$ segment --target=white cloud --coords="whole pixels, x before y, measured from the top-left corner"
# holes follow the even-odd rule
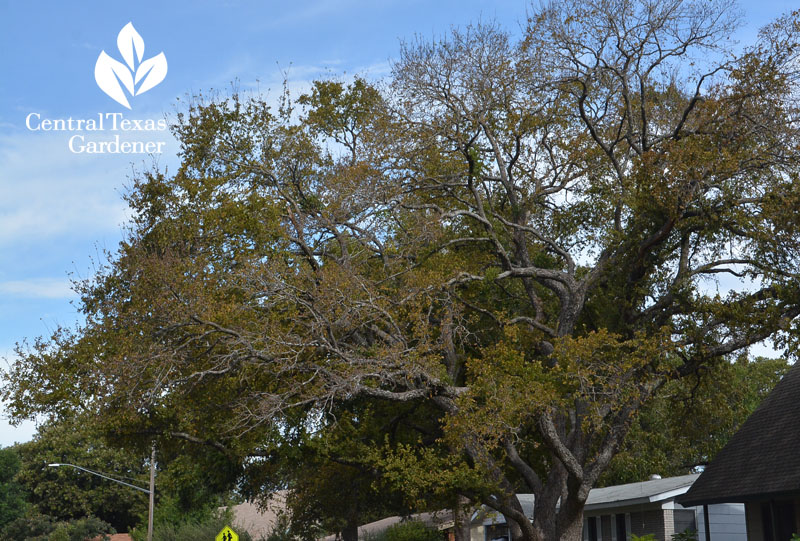
[[[387,60],[363,66],[345,67],[342,59],[332,58],[309,64],[281,63],[271,61],[265,62],[264,58],[248,53],[243,53],[231,58],[227,65],[213,76],[202,81],[203,86],[198,92],[210,98],[223,98],[232,91],[237,91],[242,94],[253,93],[278,97],[282,94],[284,78],[288,83],[293,96],[296,89],[306,91],[310,89],[312,80],[332,78],[352,81],[352,73],[372,79],[377,79],[390,73],[390,64]]]
[[[76,295],[71,289],[70,281],[66,279],[42,278],[32,278],[34,279],[14,280],[0,282],[0,294],[28,298],[37,298],[60,299],[70,298]]]
[[[16,243],[24,244],[61,236],[74,238],[118,231],[121,224],[127,221],[128,213],[127,206],[121,198],[121,192],[134,167],[141,169],[150,165],[151,157],[144,155],[95,154],[73,154],[68,147],[68,141],[73,132],[35,132],[16,130],[0,136],[0,246]],[[176,146],[169,132],[123,132],[121,140],[151,139],[168,140],[168,149]],[[109,133],[99,132],[97,139],[110,139]],[[77,132],[89,138],[92,132]]]

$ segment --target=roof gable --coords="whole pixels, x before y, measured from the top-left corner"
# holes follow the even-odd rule
[[[586,502],[585,510],[622,506],[641,503],[651,503],[668,500],[685,493],[700,474],[687,475],[612,486],[592,489]]]

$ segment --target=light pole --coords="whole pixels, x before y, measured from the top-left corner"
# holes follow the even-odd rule
[[[154,493],[154,479],[155,469],[154,467],[155,451],[154,447],[151,454],[150,471],[150,488],[148,489],[108,476],[99,472],[93,471],[77,465],[66,463],[51,463],[47,465],[50,467],[63,467],[61,466],[71,467],[114,482],[145,493],[149,495],[148,526],[147,541],[152,541],[153,521]]]

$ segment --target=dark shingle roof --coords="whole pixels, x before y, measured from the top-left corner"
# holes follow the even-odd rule
[[[783,378],[704,471],[686,494],[677,500],[684,506],[729,502],[741,502],[800,494],[800,363],[797,363]]]

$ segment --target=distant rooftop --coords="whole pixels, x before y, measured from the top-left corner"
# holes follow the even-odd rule
[[[420,521],[433,528],[441,529],[452,526],[453,519],[451,510],[440,510],[442,511],[419,513],[404,517],[400,516],[394,516],[388,517],[366,524],[359,526],[358,531],[359,539],[376,535],[384,531],[390,527],[405,521]],[[331,534],[320,539],[319,541],[335,541],[339,537],[335,534]]]
[[[700,474],[686,475],[606,487],[602,488],[595,488],[590,491],[584,510],[589,511],[607,508],[658,502],[679,496],[687,492]],[[517,494],[518,498],[526,516],[533,517],[534,494]],[[499,513],[495,513],[491,522],[500,522],[504,520]],[[486,516],[492,516],[491,512]]]
[[[654,502],[671,498],[685,493],[701,474],[686,475],[606,487],[591,489],[584,509],[589,510],[613,506]]]
[[[287,512],[286,507],[286,491],[278,491],[272,495],[265,507],[252,502],[246,502],[230,507],[233,514],[233,523],[231,526],[235,529],[240,529],[248,532],[253,539],[265,538],[272,533],[280,515]]]

